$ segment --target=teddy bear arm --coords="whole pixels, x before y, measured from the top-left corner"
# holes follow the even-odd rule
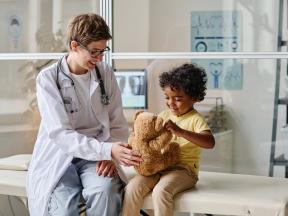
[[[149,146],[154,149],[157,150],[164,148],[169,142],[171,139],[171,135],[170,135],[167,133],[162,133],[162,134],[155,139],[154,139],[149,142]]]
[[[133,148],[132,147],[132,143],[134,142],[135,138],[134,132],[132,132],[128,138],[128,143],[129,147]]]

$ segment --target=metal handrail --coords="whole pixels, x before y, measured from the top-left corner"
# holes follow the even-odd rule
[[[112,59],[172,59],[288,59],[288,52],[114,52],[110,54]],[[66,53],[0,53],[0,60],[21,60],[42,59],[58,59]]]

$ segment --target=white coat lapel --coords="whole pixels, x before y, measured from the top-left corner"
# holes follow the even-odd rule
[[[80,103],[79,99],[75,93],[75,88],[73,80],[70,75],[70,71],[68,65],[67,66],[66,56],[63,56],[59,65],[57,62],[56,75],[56,79],[58,82],[60,89],[59,89],[66,111],[70,114],[71,114],[76,111],[79,110]]]
[[[95,70],[94,68],[92,72],[91,70],[91,75],[90,90],[90,95],[91,99],[96,90],[99,85],[99,83],[96,76],[95,71]]]

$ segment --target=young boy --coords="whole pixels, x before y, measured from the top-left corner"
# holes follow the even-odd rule
[[[203,100],[205,95],[206,85],[206,74],[204,70],[192,64],[185,64],[168,72],[165,72],[160,75],[160,85],[164,92],[167,105],[169,109],[159,114],[164,120],[166,128],[174,134],[173,141],[179,143],[181,150],[179,164],[171,167],[157,174],[147,177],[138,175],[131,179],[125,189],[125,194],[123,206],[123,216],[138,215],[143,202],[143,197],[152,190],[153,203],[155,216],[173,216],[173,197],[178,193],[194,187],[198,179],[199,164],[201,148],[213,148],[215,144],[214,138],[207,124],[204,119],[194,108],[194,104]]]
[[[111,38],[108,26],[102,18],[95,14],[80,14],[72,19],[68,28],[69,53],[61,58],[58,62],[40,72],[36,80],[38,105],[41,116],[41,123],[28,172],[27,179],[27,190],[30,216],[79,215],[78,207],[81,196],[86,204],[86,216],[105,216],[118,215],[121,210],[123,182],[120,178],[121,174],[118,163],[130,166],[139,164],[141,159],[138,153],[129,149],[127,144],[128,130],[127,124],[123,114],[120,91],[112,69],[102,61],[104,53],[109,50],[107,43]]]

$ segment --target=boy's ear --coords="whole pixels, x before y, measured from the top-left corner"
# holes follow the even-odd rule
[[[201,102],[201,100],[192,98],[193,103]]]
[[[144,110],[141,110],[137,111],[134,115],[134,120],[136,120],[136,119],[139,114],[144,112]]]

